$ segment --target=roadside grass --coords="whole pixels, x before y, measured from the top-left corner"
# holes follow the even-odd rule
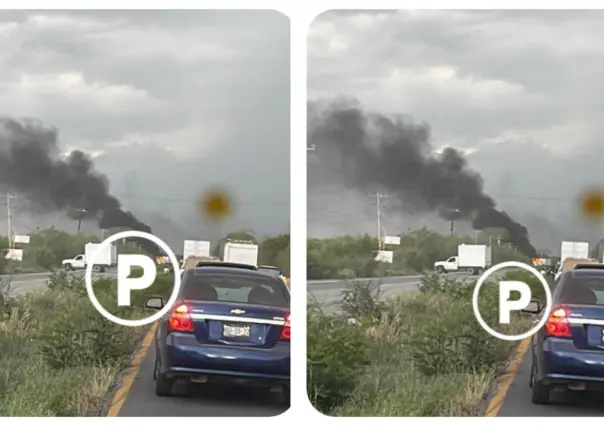
[[[342,313],[336,315],[323,312],[320,306],[309,306],[307,333],[308,392],[311,403],[322,413],[334,416],[480,416],[480,408],[505,367],[516,343],[493,338],[481,328],[474,316],[471,300],[474,283],[451,280],[431,274],[423,276],[418,292],[408,293],[399,297],[382,300],[374,285],[363,282],[351,282],[343,298]],[[531,325],[532,317],[519,314],[506,326],[497,325],[498,317],[496,284],[486,282],[480,292],[480,312],[487,323],[493,328],[507,334],[518,334],[528,330]],[[513,272],[506,279],[521,279],[530,285],[539,299],[537,280],[523,273]],[[357,320],[355,325],[350,324],[351,317]]]
[[[112,387],[118,373],[127,365],[149,327],[124,327],[109,322],[98,313],[87,297],[84,280],[59,272],[51,276],[47,290],[14,297],[0,296],[0,416],[97,416],[102,414],[104,399]],[[139,318],[151,315],[144,308],[145,299],[152,295],[166,295],[172,290],[172,274],[158,274],[156,281],[148,290],[138,292],[133,299],[133,308],[118,308],[114,279],[101,279],[94,282],[95,293],[103,306],[113,313],[123,318]]]

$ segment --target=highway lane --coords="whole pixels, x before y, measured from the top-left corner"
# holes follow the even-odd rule
[[[498,411],[496,416],[503,417],[597,417],[604,416],[604,406],[600,395],[581,392],[552,392],[552,405],[536,405],[531,402],[531,389],[529,385],[531,362],[530,352],[526,351],[522,356],[521,361],[514,369],[509,387],[504,386],[500,397],[501,403],[494,409]]]
[[[310,300],[314,299],[322,306],[327,309],[337,309],[342,297],[342,293],[347,287],[350,280],[340,279],[334,279],[330,280],[309,280],[307,283],[307,291]],[[405,276],[360,279],[364,282],[372,281],[377,284],[379,283],[382,297],[393,297],[411,291],[417,291],[417,286],[420,282],[422,275],[409,275]],[[473,279],[477,279],[479,276],[474,276],[463,273],[451,273],[442,276],[443,278],[462,279],[460,280]]]
[[[265,417],[276,416],[287,410],[290,406],[281,402],[281,395],[277,392],[272,392],[262,389],[236,386],[192,385],[181,389],[183,394],[173,397],[158,397],[155,393],[155,382],[153,377],[155,350],[152,344],[152,336],[147,336],[150,349],[144,345],[130,375],[125,375],[121,384],[126,390],[116,395],[109,414],[122,417]]]
[[[47,282],[52,273],[48,272],[43,272],[39,273],[33,273],[15,274],[11,275],[5,274],[0,274],[0,282],[6,281],[10,281],[10,295],[14,296],[40,290],[46,288]],[[93,273],[93,277],[97,278],[106,277],[116,277],[116,270],[110,270],[105,273]],[[84,277],[84,271],[82,270],[70,272],[71,275],[78,277]]]

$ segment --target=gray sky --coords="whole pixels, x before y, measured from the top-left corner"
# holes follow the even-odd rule
[[[559,250],[559,239],[598,237],[602,231],[584,226],[576,215],[574,199],[585,185],[604,183],[600,170],[604,154],[600,148],[604,129],[604,51],[601,46],[604,29],[604,12],[597,11],[348,11],[323,13],[313,24],[309,36],[309,99],[328,98],[340,95],[353,96],[367,109],[383,113],[403,113],[430,124],[434,147],[450,146],[465,150],[472,166],[483,175],[486,190],[499,204],[527,226],[537,246],[550,246]],[[368,197],[348,193],[348,200],[327,197],[335,203],[326,208],[334,212],[312,215],[309,231],[317,233],[350,232],[359,216],[349,214],[350,210],[369,210],[362,231],[374,232],[375,212]],[[393,227],[418,224],[417,218],[390,217]],[[346,210],[339,219],[334,211]]]
[[[112,190],[130,210],[151,224],[158,235],[168,234],[177,240],[187,236],[204,237],[210,230],[196,218],[192,200],[203,189],[216,183],[230,187],[238,207],[237,213],[223,229],[253,228],[260,234],[289,232],[289,142],[290,130],[289,19],[275,11],[94,11],[88,12],[0,11],[0,114],[14,118],[33,117],[57,128],[63,150],[81,149],[94,156],[99,169],[109,176]]]

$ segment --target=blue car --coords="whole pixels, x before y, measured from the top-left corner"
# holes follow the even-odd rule
[[[591,265],[566,272],[560,276],[553,293],[553,307],[546,323],[532,338],[532,363],[530,381],[532,389],[532,403],[537,404],[550,404],[550,392],[555,389],[575,391],[604,391],[604,268],[603,264],[598,266]],[[523,311],[535,313],[541,313],[544,308],[534,301]]]
[[[178,299],[171,312],[159,321],[155,342],[156,352],[154,376],[157,396],[170,396],[174,394],[174,386],[177,382],[192,383],[204,383],[221,382],[255,384],[282,391],[284,399],[289,403],[290,387],[290,294],[286,285],[278,278],[259,272],[252,266],[224,263],[201,263],[198,267],[185,270],[182,274],[182,284]],[[160,310],[165,304],[163,299],[155,297],[147,300],[146,307]]]

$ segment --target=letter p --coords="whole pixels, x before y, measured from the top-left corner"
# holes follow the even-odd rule
[[[526,283],[518,281],[499,281],[499,320],[500,324],[510,324],[510,315],[511,311],[519,311],[525,308],[530,303],[532,295],[530,288]],[[517,300],[510,300],[511,292],[516,291],[520,293],[520,298]]]
[[[118,306],[131,306],[131,290],[142,290],[148,288],[154,282],[157,275],[157,271],[156,266],[152,259],[144,255],[138,254],[118,254],[117,277],[118,288],[117,293],[117,298]],[[143,268],[143,276],[134,278],[129,277],[133,266]]]

